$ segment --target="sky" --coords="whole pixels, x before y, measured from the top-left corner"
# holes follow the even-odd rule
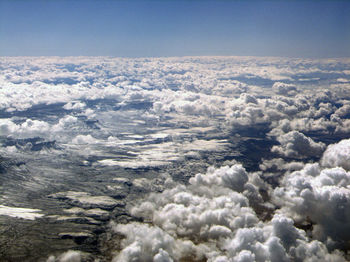
[[[350,57],[350,1],[303,1],[299,0],[285,1],[191,0],[158,0],[121,0],[117,1],[107,0],[92,1],[88,0],[36,0],[0,0],[0,56],[101,56],[136,57],[233,55],[298,57],[307,58]]]

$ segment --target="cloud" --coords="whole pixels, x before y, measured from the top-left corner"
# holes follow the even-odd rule
[[[253,211],[248,206],[249,199],[242,194],[231,190],[235,189],[250,196],[254,194],[259,195],[254,184],[248,183],[248,176],[245,170],[240,166],[234,166],[230,168],[227,166],[217,170],[210,169],[206,175],[198,174],[189,180],[190,184],[187,189],[180,185],[176,187],[163,192],[163,196],[160,200],[156,195],[150,197],[150,202],[145,202],[139,207],[132,210],[132,215],[139,216],[145,213],[153,212],[153,219],[155,223],[163,228],[184,236],[190,236],[194,234],[205,239],[207,239],[215,236],[215,229],[211,228],[211,225],[220,225],[227,230],[232,231],[245,224],[255,223],[257,219]],[[149,208],[155,208],[155,210],[149,210]]]
[[[166,259],[165,261],[170,261],[174,260],[177,261],[182,257],[190,254],[195,256],[196,251],[194,244],[188,240],[177,240],[169,234],[158,227],[143,224],[131,223],[125,225],[119,224],[114,226],[114,230],[117,232],[127,236],[122,242],[123,248],[119,255],[114,258],[113,261],[134,261],[138,260],[147,261],[152,261],[157,260],[162,261],[161,258]],[[203,254],[199,254],[199,258]]]
[[[50,256],[47,260],[46,262],[76,262],[87,261],[85,260],[89,257],[87,255],[82,252],[73,250],[68,250],[60,255],[56,258],[55,256]]]
[[[81,257],[80,252],[76,251],[68,251],[61,255],[60,259],[59,257],[59,262],[79,262],[81,261]]]
[[[278,137],[277,136],[277,140],[280,144],[280,145],[272,147],[271,151],[282,155],[288,157],[292,157],[299,158],[304,156],[311,157],[320,156],[323,152],[326,147],[324,143],[320,142],[317,143],[310,138],[301,133],[297,131],[292,131]]]
[[[276,90],[276,93],[281,95],[292,96],[297,94],[297,90],[296,86],[292,84],[288,84],[281,82],[275,82],[272,87],[272,88]]]
[[[269,121],[268,117],[264,112],[262,104],[259,104],[259,100],[254,96],[246,93],[242,93],[239,98],[226,102],[226,118],[228,125],[235,129],[236,126],[254,126],[258,124],[264,123],[268,123]]]
[[[56,222],[71,223],[101,224],[114,216],[113,209],[130,208],[130,215],[146,222],[111,225],[116,233],[126,235],[114,260],[124,261],[140,260],[146,258],[150,261],[206,260],[214,261],[342,261],[343,254],[333,250],[348,240],[348,146],[346,140],[333,145],[326,146],[348,136],[350,128],[348,99],[350,95],[346,69],[350,60],[311,60],[278,58],[236,57],[204,57],[142,58],[72,57],[10,58],[1,59],[0,94],[0,153],[11,159],[25,159],[27,185],[39,182],[44,188],[50,188],[53,177],[42,175],[53,169],[52,163],[63,163],[64,173],[70,174],[83,167],[87,175],[97,172],[102,175],[97,189],[94,182],[84,184],[84,192],[72,191],[50,192],[51,201],[63,201],[72,208],[61,211],[69,214],[49,216]],[[85,260],[83,254],[70,250],[64,256],[52,257],[53,261]],[[21,213],[17,208],[12,215],[33,218],[46,212],[25,210]],[[232,166],[210,167],[206,173],[194,175],[197,167],[203,168],[213,164],[220,165],[228,162]],[[52,143],[56,146],[44,151],[46,143]],[[3,206],[2,213],[10,214],[9,207]],[[113,198],[116,194],[126,198],[122,201]],[[237,159],[242,159],[247,169],[237,163]],[[11,200],[11,189],[3,197]],[[322,158],[319,164],[305,164]],[[65,185],[59,175],[53,179]],[[9,174],[13,174],[20,168],[14,167]],[[76,188],[82,187],[76,180]],[[19,186],[25,194],[27,189]],[[40,149],[36,153],[31,148]]]
[[[350,192],[349,188],[350,182],[350,174],[342,168],[338,167],[327,169],[321,169],[317,163],[315,164],[308,164],[301,170],[286,175],[281,182],[280,186],[276,188],[273,195],[275,203],[281,207],[280,213],[288,214],[297,221],[314,223],[313,234],[316,238],[323,240],[327,239],[327,237],[331,237],[340,243],[349,239],[349,234],[350,210],[348,207],[350,200]]]
[[[63,108],[67,110],[81,110],[85,108],[86,106],[87,105],[83,102],[75,101],[77,102],[70,102],[64,105]]]
[[[27,137],[42,136],[47,132],[49,131],[50,127],[50,126],[47,122],[38,120],[27,119],[26,121],[21,124],[17,124],[15,123],[9,119],[0,119],[0,126],[1,134],[4,135],[18,135],[21,137]]]
[[[167,188],[161,193],[151,194],[147,200],[132,208],[131,213],[151,223],[147,224],[134,223],[111,225],[116,232],[126,236],[122,243],[122,251],[115,257],[115,261],[132,261],[142,258],[147,261],[162,257],[168,261],[184,259],[216,261],[316,261],[325,258],[332,261],[345,261],[340,251],[330,252],[322,242],[309,239],[305,231],[296,228],[292,219],[280,214],[275,214],[270,221],[262,222],[250,204],[259,197],[251,198],[251,188],[257,189],[260,183],[260,189],[268,186],[255,174],[247,173],[240,164],[215,169],[209,168],[207,174],[198,174],[191,178],[188,185],[177,185]]]
[[[0,206],[0,215],[8,216],[13,217],[24,219],[33,220],[37,219],[35,218],[40,218],[44,216],[44,214],[40,213],[43,210],[36,209],[24,208],[12,207],[1,205]]]
[[[294,171],[302,169],[304,167],[304,163],[303,162],[293,161],[285,161],[284,159],[280,158],[275,158],[271,159],[262,159],[262,163],[259,166],[260,170],[265,171],[269,171],[273,173],[275,173],[277,171],[286,171],[286,170],[290,171]]]
[[[89,134],[87,135],[79,135],[75,137],[72,141],[73,144],[94,144],[98,143],[98,140],[94,138]]]
[[[350,139],[346,139],[348,140],[342,140],[338,143],[334,144],[328,146],[322,157],[322,158],[321,162],[323,166],[330,167],[341,167],[347,170],[350,170]]]

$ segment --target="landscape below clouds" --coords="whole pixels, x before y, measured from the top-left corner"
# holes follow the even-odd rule
[[[300,59],[265,57],[181,57],[159,58],[57,57],[2,57],[0,61],[0,239],[0,261],[7,261],[198,261],[349,261],[350,214],[350,59]]]

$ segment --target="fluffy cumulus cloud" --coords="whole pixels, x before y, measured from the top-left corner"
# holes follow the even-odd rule
[[[325,166],[330,167],[341,167],[347,170],[350,170],[350,139],[346,139],[348,140],[343,140],[336,144],[329,145],[323,155],[321,163]]]
[[[257,222],[254,212],[249,207],[249,200],[247,196],[254,200],[260,197],[257,187],[252,183],[248,183],[248,174],[241,165],[229,167],[227,166],[217,170],[210,169],[206,175],[198,174],[189,181],[190,185],[186,187],[182,185],[163,191],[164,198],[159,199],[158,195],[152,195],[150,201],[144,203],[139,207],[132,210],[133,215],[137,216],[149,213],[153,213],[153,220],[164,228],[175,233],[186,236],[194,234],[200,236],[204,239],[215,237],[216,230],[210,227],[212,225],[221,225],[223,230],[232,231],[243,225]],[[252,175],[251,179],[255,183],[262,182]],[[158,207],[163,207],[157,212],[152,211]],[[236,216],[241,213],[241,217]]]
[[[310,240],[304,231],[295,227],[293,220],[281,214],[277,214],[269,221],[263,222],[258,215],[264,204],[258,189],[265,188],[268,192],[269,188],[256,173],[249,173],[239,164],[230,167],[226,166],[219,169],[209,168],[207,174],[198,174],[191,178],[188,186],[180,185],[169,188],[158,194],[151,194],[148,200],[135,207],[131,211],[134,216],[142,217],[145,221],[151,221],[150,225],[137,223],[113,225],[115,231],[126,236],[122,243],[122,251],[115,257],[115,261],[136,261],[142,258],[145,262],[163,258],[158,261],[178,261],[182,259],[216,261],[315,261],[326,258],[333,261],[345,261],[339,251],[331,253],[322,242],[315,240]]]
[[[322,154],[325,149],[325,144],[321,142],[316,142],[312,140],[312,139],[297,131],[292,131],[278,137],[277,140],[280,144],[280,145],[272,147],[271,151],[278,153],[287,157],[305,157],[303,156],[309,157],[318,156],[322,155]]]
[[[16,123],[9,119],[0,119],[0,126],[1,134],[4,135],[17,135],[23,137],[29,137],[42,136],[47,132],[49,131],[50,127],[50,126],[46,121],[28,119],[24,122],[20,124],[16,124]]]
[[[70,250],[68,251],[63,253],[57,257],[53,256],[51,256],[45,261],[48,262],[79,262],[83,261],[87,259],[87,256],[83,253],[79,251]]]
[[[78,102],[70,102],[64,105],[63,108],[67,110],[80,110],[85,108],[86,106],[87,105],[83,102],[76,101]]]
[[[125,247],[122,251],[113,261],[161,261],[174,261],[181,259],[181,257],[190,254],[194,251],[194,244],[190,241],[182,240],[178,240],[158,227],[151,226],[143,224],[131,223],[126,225],[116,225],[114,230],[127,236],[121,244]]]
[[[297,89],[295,85],[283,83],[284,82],[275,82],[272,87],[274,89],[275,89],[277,94],[285,95],[292,96],[290,95],[295,95],[297,93]]]
[[[317,163],[315,164],[307,164],[302,170],[294,172],[285,176],[282,181],[280,186],[276,188],[273,195],[275,203],[281,207],[280,213],[287,214],[294,218],[296,221],[313,224],[313,236],[321,240],[326,240],[328,236],[340,244],[346,243],[350,238],[349,232],[350,212],[349,206],[350,200],[350,174],[340,167],[321,169]]]

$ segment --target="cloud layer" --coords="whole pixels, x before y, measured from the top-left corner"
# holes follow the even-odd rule
[[[349,224],[350,80],[349,59],[310,60],[281,58],[233,57],[116,58],[100,57],[3,57],[0,62],[0,174],[0,216],[26,219],[28,223],[40,218],[53,223],[62,223],[62,230],[54,233],[59,238],[69,237],[77,245],[68,247],[66,252],[50,257],[49,261],[81,261],[94,255],[68,249],[83,249],[77,238],[97,239],[95,228],[108,228],[99,239],[101,257],[96,254],[96,259],[105,259],[104,254],[117,261],[203,261],[348,261]],[[107,237],[113,234],[121,239],[119,246]],[[85,224],[89,230],[77,230]]]

